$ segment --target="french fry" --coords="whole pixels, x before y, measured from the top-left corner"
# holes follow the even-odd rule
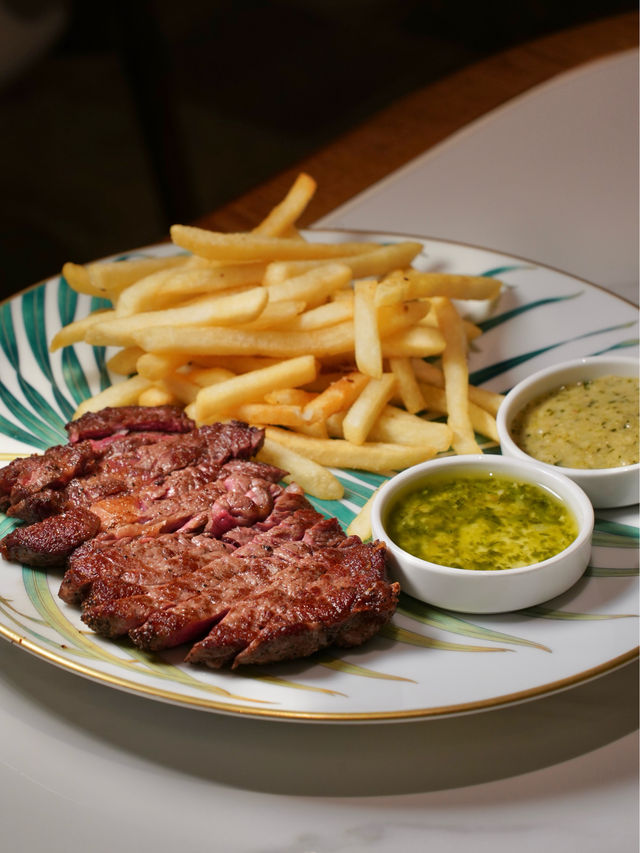
[[[76,419],[86,412],[99,410],[106,407],[115,407],[135,404],[138,400],[139,395],[152,384],[146,378],[139,376],[134,376],[107,388],[79,404],[72,418]]]
[[[487,411],[469,400],[468,405],[468,414],[474,431],[495,441],[499,441],[495,418]],[[448,405],[445,390],[434,386],[430,386],[424,383],[419,383],[428,409],[435,413],[448,415]]]
[[[169,405],[177,405],[181,402],[163,385],[152,385],[141,392],[137,401],[138,405],[151,407]]]
[[[354,279],[384,275],[392,270],[406,268],[411,262],[422,250],[422,244],[412,241],[405,241],[394,244],[380,246],[359,254],[337,256],[334,261],[348,265]],[[264,285],[276,284],[290,277],[299,275],[319,264],[318,260],[301,261],[273,261],[267,268],[264,278]]]
[[[353,349],[353,325],[347,321],[332,326],[307,332],[289,332],[278,330],[268,330],[259,332],[223,327],[195,327],[183,329],[172,326],[154,327],[140,330],[133,334],[134,342],[147,351],[181,353],[189,355],[252,356],[259,352],[262,356],[284,359],[295,357],[303,353],[313,352],[318,357],[347,354]]]
[[[187,375],[190,380],[201,387],[205,387],[231,378],[236,374],[232,371],[222,367],[201,368],[193,367],[188,371]]]
[[[391,405],[386,405],[381,412],[372,427],[368,437],[373,441],[421,446],[432,451],[433,455],[447,451],[450,447],[453,436],[450,427],[446,424],[430,421],[409,413],[404,410]]]
[[[308,331],[332,325],[349,320],[353,317],[353,299],[349,293],[350,298],[332,301],[303,312],[287,323],[287,329],[291,331]],[[279,306],[287,303],[274,303]]]
[[[346,532],[348,536],[357,536],[364,542],[372,538],[371,511],[378,489],[376,489],[361,508],[348,525]]]
[[[434,302],[438,322],[445,340],[445,347],[442,353],[442,366],[445,382],[445,394],[447,403],[448,423],[453,433],[452,446],[456,453],[465,454],[482,453],[475,439],[474,432],[469,413],[468,389],[467,344],[461,319],[448,297],[438,297]]]
[[[233,416],[239,420],[258,425],[272,425],[304,429],[307,425],[302,414],[302,410],[300,406],[284,404],[276,404],[256,402],[257,403],[245,403],[238,406],[233,410]]]
[[[378,416],[392,395],[396,384],[396,378],[391,372],[383,375],[378,379],[371,379],[363,389],[351,406],[346,414],[342,424],[343,433],[346,440],[357,445],[363,444],[367,438]]]
[[[348,409],[360,394],[371,378],[359,372],[351,372],[335,380],[322,392],[309,401],[305,407],[303,412],[305,420],[309,422],[323,421],[336,412]]]
[[[116,374],[127,376],[136,372],[138,360],[144,353],[139,347],[128,347],[120,350],[108,359],[106,365],[109,371]]]
[[[231,410],[244,403],[260,401],[264,395],[275,388],[285,388],[299,385],[312,380],[317,373],[318,366],[314,356],[308,355],[291,359],[269,367],[243,374],[201,389],[195,401],[198,423],[206,423],[215,414]]]
[[[482,388],[472,385],[468,385],[468,395],[471,402],[484,409],[495,417],[496,416],[500,405],[504,399],[504,395]],[[444,376],[441,369],[434,365],[421,359],[412,359],[412,365],[415,375],[423,382],[440,388],[444,388]]]
[[[265,401],[275,405],[289,405],[303,407],[307,405],[311,400],[315,399],[316,395],[300,388],[283,388],[271,391],[265,395]]]
[[[51,352],[84,340],[88,330],[93,326],[106,321],[115,317],[115,311],[110,309],[100,309],[91,313],[85,317],[74,321],[62,327],[54,336],[49,347]]]
[[[494,278],[438,273],[422,272],[413,269],[395,270],[381,282],[376,293],[376,305],[381,306],[409,300],[435,296],[443,296],[454,299],[473,300],[494,299],[499,293],[503,283]]]
[[[446,346],[444,337],[439,329],[416,325],[411,328],[384,337],[382,341],[382,353],[384,358],[418,357],[422,358],[441,354]]]
[[[263,446],[257,455],[257,459],[264,462],[281,468],[289,472],[286,481],[294,480],[309,494],[321,500],[340,500],[344,494],[344,488],[338,479],[324,466],[266,436]]]
[[[348,441],[339,439],[319,439],[276,427],[266,427],[266,437],[321,464],[329,467],[359,469],[386,475],[393,471],[397,471],[426,460],[431,457],[423,447],[419,447],[373,442],[366,442],[361,445],[355,445]]]
[[[70,287],[77,292],[90,295],[105,295],[103,294],[97,294],[92,284],[87,269],[82,265],[71,262],[66,262],[62,268],[62,275],[65,279]]]
[[[279,302],[267,302],[264,309],[256,319],[246,323],[238,324],[236,328],[255,331],[265,329],[279,328],[284,325],[289,330],[304,310],[306,304],[304,301],[292,300],[284,300]]]
[[[413,414],[426,408],[424,399],[416,379],[411,360],[407,358],[395,358],[393,357],[389,359],[389,366],[397,381],[397,390],[401,398],[407,412]]]
[[[199,256],[213,260],[237,262],[306,259],[330,259],[343,255],[348,256],[370,251],[372,245],[366,242],[328,243],[301,241],[297,239],[272,237],[253,233],[224,233],[209,231],[195,226],[173,225],[171,229],[171,238],[175,244]]]
[[[185,405],[195,402],[197,396],[202,387],[196,383],[187,375],[176,372],[167,376],[163,379],[159,381],[158,385],[166,389],[176,400]]]
[[[128,346],[136,344],[135,334],[142,329],[160,326],[170,325],[177,328],[202,325],[208,323],[223,326],[246,322],[255,319],[263,310],[269,299],[264,288],[258,287],[250,290],[225,296],[212,296],[200,297],[185,305],[173,308],[147,312],[131,316],[114,318],[91,326],[85,335],[85,340],[94,345],[105,345]]]
[[[377,282],[369,280],[361,280],[355,282],[354,309],[354,338],[355,360],[359,371],[371,377],[379,379],[383,371],[381,347],[377,313],[374,300]]]
[[[262,277],[266,268],[265,264],[246,264],[238,266],[229,266],[217,268],[207,267],[161,270],[153,273],[139,280],[121,292],[117,301],[116,311],[118,316],[130,316],[148,311],[162,309],[204,294],[210,295],[227,291],[231,292],[240,288],[261,284]]]
[[[174,372],[187,363],[188,358],[183,354],[143,352],[143,353],[139,358],[136,364],[136,369],[139,374],[152,382],[161,379]]]
[[[117,297],[124,289],[140,279],[159,270],[168,269],[184,266],[189,262],[189,257],[185,255],[166,255],[160,258],[132,258],[120,261],[97,261],[86,266],[89,282],[94,296],[104,296],[111,300]]]
[[[313,197],[317,187],[315,180],[305,173],[300,173],[284,199],[270,211],[260,224],[253,229],[253,233],[275,237],[282,236],[287,236],[290,231]]]
[[[276,302],[284,300],[303,300],[308,307],[315,307],[321,304],[335,291],[346,287],[351,280],[351,271],[346,265],[342,264],[327,263],[316,267],[294,278],[287,279],[279,284],[270,285],[266,287],[270,302]]]

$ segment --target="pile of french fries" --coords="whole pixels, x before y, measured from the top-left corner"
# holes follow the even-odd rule
[[[83,265],[67,263],[62,272],[70,286],[79,292],[109,298],[113,308],[94,312],[60,329],[51,343],[52,351],[79,342],[116,348],[107,363],[111,373],[127,377],[82,403],[75,416],[107,406],[180,404],[198,425],[236,418],[265,428],[265,442],[259,458],[284,468],[311,495],[326,500],[342,498],[344,488],[330,468],[353,468],[386,475],[445,452],[480,453],[476,433],[497,442],[495,419],[501,395],[469,385],[467,359],[469,343],[481,330],[463,319],[452,300],[495,300],[502,286],[497,279],[419,271],[410,266],[423,247],[412,240],[383,245],[370,242],[318,242],[304,239],[295,226],[317,187],[309,175],[301,174],[283,199],[252,232],[226,234],[175,224],[170,235],[182,254]]]

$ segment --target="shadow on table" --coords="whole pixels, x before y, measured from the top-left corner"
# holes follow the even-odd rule
[[[71,740],[83,735],[102,741],[106,747],[187,776],[249,791],[299,796],[362,797],[434,792],[497,781],[556,765],[610,744],[636,730],[638,723],[638,669],[636,661],[589,682],[553,695],[506,708],[445,719],[411,722],[364,724],[326,724],[264,721],[185,709],[133,696],[84,680],[4,644],[0,648],[0,662],[5,680],[42,713],[52,715]],[[635,753],[609,769],[617,779],[638,773]],[[578,787],[591,786],[594,780],[580,777]]]

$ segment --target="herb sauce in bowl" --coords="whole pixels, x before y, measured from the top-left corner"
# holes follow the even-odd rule
[[[529,402],[517,415],[511,426],[511,433],[516,444],[532,457],[549,464],[570,468],[610,468],[634,464],[639,461],[638,445],[640,416],[638,395],[639,389],[638,379],[630,376],[605,375],[562,385]]]
[[[574,540],[578,532],[576,520],[565,505],[550,491],[537,485],[490,473],[434,477],[399,498],[390,510],[387,520],[388,533],[398,546],[412,555],[437,564],[459,569],[483,571],[507,570],[543,561],[562,551]]]

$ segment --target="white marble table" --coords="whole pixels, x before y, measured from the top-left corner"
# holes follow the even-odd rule
[[[562,851],[634,853],[638,846],[637,662],[568,690],[500,710],[420,722],[342,725],[257,721],[180,708],[129,695],[77,677],[4,642],[0,644],[0,824],[6,853],[56,853],[201,850],[229,853],[417,853],[424,851]],[[504,107],[352,201],[318,225],[403,231],[481,244],[561,267],[634,300],[637,277],[637,203],[634,56],[627,54],[573,72]]]

